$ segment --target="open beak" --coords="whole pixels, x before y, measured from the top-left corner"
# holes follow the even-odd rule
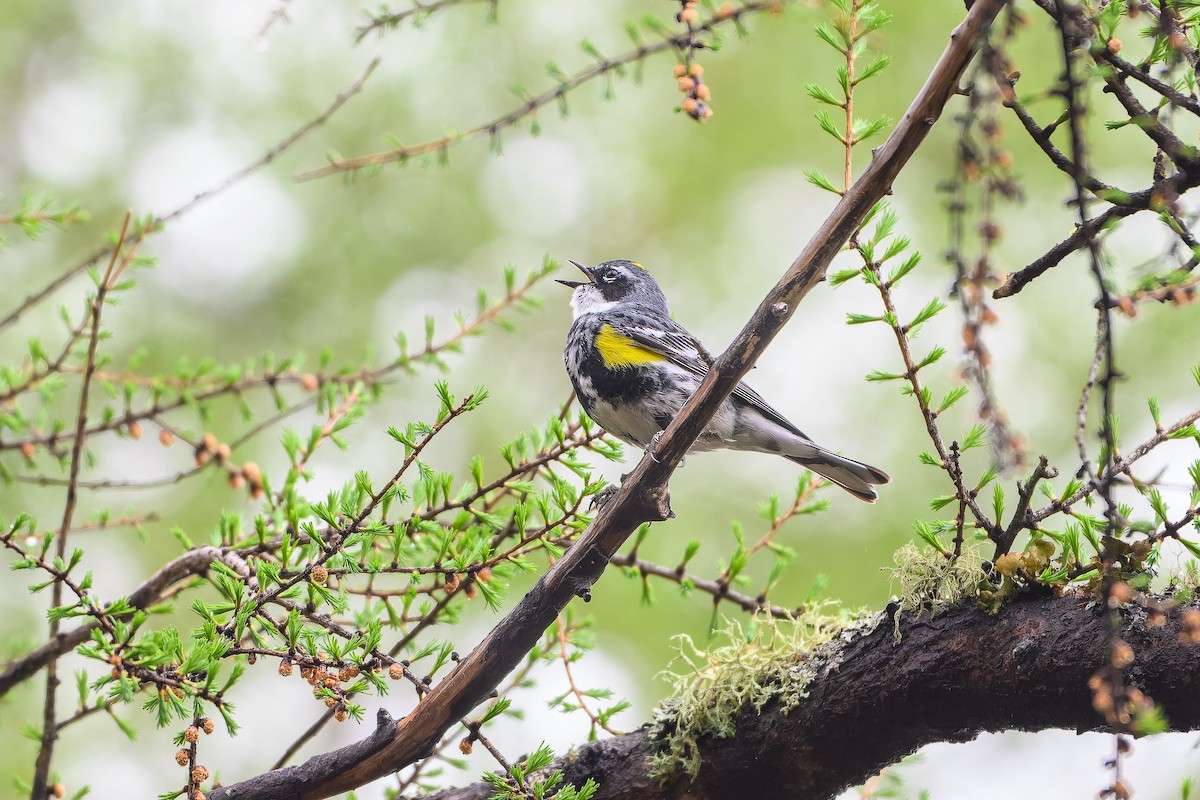
[[[585,285],[589,284],[594,282],[592,269],[579,262],[568,259],[568,261],[580,270],[587,277],[587,281],[572,281],[560,279],[556,279],[556,282],[573,289]]]

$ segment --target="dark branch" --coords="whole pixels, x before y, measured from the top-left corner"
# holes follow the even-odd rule
[[[1050,130],[1039,125],[1016,93],[1014,81],[993,61],[989,66],[994,80],[1001,90],[1004,105],[1013,111],[1030,137],[1039,147],[1055,167],[1070,176],[1079,175],[1085,186],[1093,192],[1103,192],[1112,188],[1093,176],[1082,174],[1076,164],[1059,150],[1053,143]]]
[[[1133,78],[1166,98],[1171,104],[1185,109],[1194,115],[1200,116],[1200,104],[1195,97],[1183,94],[1175,89],[1169,84],[1155,78],[1150,73],[1148,68],[1141,68],[1125,60],[1115,53],[1106,48],[1097,48],[1092,51],[1095,57],[1107,62],[1117,69],[1123,77]]]
[[[774,797],[828,798],[864,780],[927,743],[970,740],[983,731],[1060,729],[1105,730],[1104,720],[1092,709],[1088,678],[1109,659],[1105,617],[1090,607],[1085,597],[1024,600],[1004,608],[994,619],[968,606],[931,618],[902,620],[903,639],[895,645],[889,620],[843,648],[834,658],[826,656],[822,674],[808,687],[809,697],[788,715],[768,705],[761,715],[744,709],[734,738],[701,740],[702,766],[696,782],[683,779],[663,788],[649,777],[647,760],[655,745],[644,731],[582,746],[555,765],[577,786],[590,776],[600,782],[605,800],[648,798],[704,800]],[[1144,611],[1124,615],[1120,635],[1138,655],[1128,674],[1132,683],[1163,706],[1175,731],[1200,729],[1200,673],[1195,669],[1196,647],[1181,644],[1178,616],[1157,628],[1146,627]],[[485,800],[491,796],[490,786],[476,784],[427,796],[422,800]]]
[[[1058,473],[1056,469],[1049,467],[1047,458],[1043,455],[1026,482],[1018,485],[1018,503],[1008,528],[994,537],[996,545],[992,560],[1009,552],[1018,535],[1033,524],[1028,518],[1031,500],[1038,485],[1042,479],[1057,477]]]
[[[1027,285],[1050,269],[1057,266],[1068,256],[1078,250],[1085,248],[1096,235],[1106,230],[1116,221],[1122,218],[1150,208],[1155,198],[1165,192],[1181,193],[1200,184],[1200,174],[1195,175],[1179,172],[1148,188],[1128,195],[1121,202],[1090,218],[1085,225],[1077,225],[1074,232],[1027,266],[1009,275],[1001,286],[994,290],[993,299],[1002,299],[1017,294]]]

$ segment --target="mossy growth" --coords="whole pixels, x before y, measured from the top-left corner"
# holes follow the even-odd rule
[[[893,579],[901,587],[897,602],[902,611],[917,613],[935,607],[951,607],[976,596],[980,580],[985,577],[981,567],[983,561],[978,545],[966,545],[958,558],[950,558],[944,553],[928,547],[922,548],[909,541],[893,554],[896,567],[891,570]]]
[[[760,713],[769,703],[786,713],[806,699],[808,685],[823,671],[836,667],[843,642],[874,629],[882,615],[850,612],[830,601],[810,603],[799,616],[782,620],[762,614],[753,617],[748,626],[731,620],[713,637],[726,643],[702,651],[688,635],[676,637],[678,654],[671,666],[683,665],[678,673],[669,669],[662,674],[673,686],[673,694],[654,711],[655,725],[650,735],[658,741],[657,753],[651,757],[650,774],[662,784],[684,775],[695,778],[701,766],[699,742],[702,737],[730,738],[736,734],[736,718],[745,707]]]
[[[891,570],[894,583],[899,583],[900,591],[893,617],[895,639],[900,639],[899,627],[901,614],[907,612],[919,616],[927,611],[934,614],[977,596],[982,582],[986,584],[986,577],[981,569],[982,559],[978,545],[966,545],[957,558],[950,558],[948,554],[929,547],[920,547],[909,541],[893,554],[896,567]]]
[[[1170,580],[1164,593],[1171,598],[1176,604],[1180,605],[1190,602],[1200,595],[1200,565],[1194,560],[1190,560],[1184,566],[1183,570],[1173,575]]]

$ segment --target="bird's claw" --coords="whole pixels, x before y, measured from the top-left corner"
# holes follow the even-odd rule
[[[652,436],[652,438],[646,447],[645,451],[655,463],[661,463],[655,454],[655,450],[665,430],[660,430]]]
[[[589,511],[593,511],[601,509],[619,492],[620,488],[618,485],[610,484],[599,491],[592,499],[589,505]]]

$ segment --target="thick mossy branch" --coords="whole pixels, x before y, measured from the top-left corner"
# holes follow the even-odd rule
[[[1085,597],[1071,596],[1017,600],[992,617],[969,605],[918,618],[903,616],[903,640],[894,642],[890,625],[880,625],[847,641],[821,647],[805,669],[813,674],[798,705],[785,714],[776,700],[758,711],[750,705],[739,710],[733,737],[700,736],[700,769],[694,781],[684,776],[661,787],[651,774],[651,760],[664,744],[643,731],[583,746],[555,764],[577,786],[590,777],[600,782],[605,800],[652,798],[702,800],[774,797],[828,798],[928,743],[967,740],[984,731],[1061,729],[1102,730],[1105,722],[1092,708],[1088,679],[1108,658],[1105,619]],[[1174,614],[1162,627],[1146,627],[1143,610],[1123,612],[1119,634],[1137,654],[1127,673],[1131,683],[1150,696],[1165,710],[1172,730],[1200,730],[1200,671],[1195,670],[1197,647],[1182,643],[1179,616]],[[432,794],[425,800],[486,800],[491,787],[477,784]],[[798,662],[781,651],[780,669],[792,670]]]
[[[807,687],[821,671],[832,668],[839,661],[841,644],[875,628],[881,615],[849,614],[825,604],[812,603],[797,618],[781,621],[762,614],[749,632],[733,620],[725,631],[726,644],[701,652],[687,636],[679,637],[679,655],[676,660],[690,666],[681,673],[669,673],[674,685],[673,694],[655,712],[656,723],[652,735],[660,742],[650,767],[655,780],[666,783],[684,774],[695,779],[702,764],[699,741],[706,736],[725,738],[736,736],[739,716],[744,708],[753,708],[757,713],[770,704],[785,714],[808,697]]]

